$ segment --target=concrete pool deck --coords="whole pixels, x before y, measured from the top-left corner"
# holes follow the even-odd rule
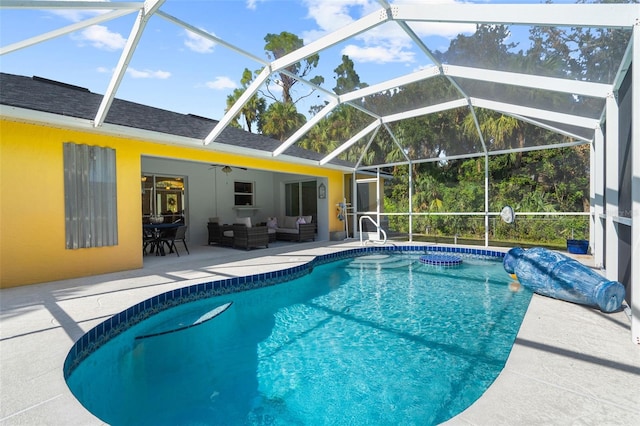
[[[358,241],[334,243],[321,242],[271,245],[269,249],[242,251],[219,247],[190,247],[191,255],[160,257],[146,256],[144,269],[0,290],[0,425],[97,425],[104,424],[83,408],[70,392],[63,378],[63,362],[72,344],[92,327],[130,306],[156,294],[195,283],[280,269],[309,261],[313,256],[360,246]],[[505,368],[495,382],[476,403],[446,424],[451,425],[559,425],[578,424],[601,425],[625,425],[640,424],[640,347],[631,342],[629,317],[623,312],[605,314],[595,309],[534,295]]]

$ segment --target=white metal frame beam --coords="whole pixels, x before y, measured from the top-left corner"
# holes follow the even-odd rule
[[[424,159],[410,160],[411,164],[429,163],[443,161],[450,161],[464,159],[483,157],[486,155],[490,157],[493,156],[519,152],[529,152],[550,149],[572,147],[582,145],[590,142],[578,141],[574,141],[572,142],[568,142],[555,144],[534,146],[519,148],[513,148],[509,149],[484,152],[478,152],[466,154],[454,155]],[[378,164],[361,168],[358,170],[367,170],[378,167],[382,168],[406,165],[408,162],[394,162],[392,163]]]
[[[468,99],[459,99],[442,103],[435,105],[419,108],[400,113],[389,115],[382,117],[382,123],[390,123],[406,119],[418,117],[447,110],[468,106],[469,104]]]
[[[109,109],[128,66],[143,33],[149,19],[160,7],[166,0],[146,0],[135,21],[120,58],[100,105],[94,121],[94,126],[97,127],[103,124]]]
[[[359,158],[356,163],[355,167],[356,169],[361,165],[363,160],[364,160],[366,152],[367,152],[374,140],[381,127],[382,126],[376,126],[374,130],[370,137],[368,142],[364,149],[362,151]],[[379,167],[377,170],[378,170],[379,173]],[[379,203],[379,199],[378,197],[378,201]]]
[[[97,10],[110,10],[121,9],[140,10],[144,5],[144,1],[134,2],[122,2],[86,1],[42,0],[3,0],[0,4],[0,9],[39,9],[43,10],[52,9],[61,9],[65,10],[74,9]]]
[[[606,277],[610,280],[618,281],[618,257],[619,253],[618,244],[618,224],[615,219],[618,215],[619,189],[619,108],[615,97],[612,93],[607,99],[606,112],[605,162],[605,210],[606,214],[605,229],[605,241],[606,252],[604,261],[605,265]]]
[[[583,135],[579,135],[543,122],[533,119],[529,117],[522,116],[515,114],[511,114],[509,115],[524,122],[526,122],[562,135],[578,140],[591,143],[594,137],[586,137]],[[588,129],[592,129],[589,126]]]
[[[640,345],[640,262],[637,261],[640,257],[640,118],[640,22],[634,26],[632,40],[633,53],[632,84],[632,115],[631,132],[632,156],[631,163],[632,173],[631,196],[631,259],[635,259],[631,264],[631,276],[630,280],[631,296],[630,302],[631,306],[631,332],[632,340],[635,344]]]
[[[433,66],[410,74],[387,80],[383,82],[376,84],[344,94],[339,97],[341,103],[357,100],[369,96],[409,84],[420,81],[440,75],[440,71],[438,67]]]
[[[604,149],[605,145],[604,134],[600,125],[596,130],[593,143],[590,146],[590,204],[591,216],[590,238],[595,267],[600,268],[604,267],[604,251],[605,247],[604,240],[604,211],[605,189],[604,184],[605,154]]]
[[[55,30],[14,43],[0,48],[0,56],[46,41],[98,24],[121,17],[136,11],[138,9],[117,9],[109,12],[92,17]]]
[[[443,65],[443,71],[444,75],[449,76],[515,86],[579,95],[601,98],[605,98],[611,91],[611,85],[599,83],[549,77],[537,76],[529,74],[517,73],[450,65]]]
[[[335,107],[338,103],[337,100],[332,100],[320,111],[306,123],[300,128],[290,137],[273,152],[273,157],[280,155],[306,133],[321,120],[327,116]]]
[[[576,126],[585,128],[594,129],[599,125],[599,120],[585,117],[581,117],[573,115],[517,105],[499,102],[472,97],[471,102],[473,106],[489,109],[509,115],[517,115],[524,116]]]
[[[260,86],[267,80],[271,73],[270,67],[266,66],[247,88],[243,94],[238,99],[229,109],[224,116],[208,135],[204,139],[203,144],[207,145],[214,141],[241,110],[249,100],[257,91]]]
[[[225,47],[250,59],[264,66],[268,65],[268,61],[263,58],[259,57],[236,46],[214,35],[194,26],[158,9],[156,15],[193,33],[203,38]]]
[[[370,133],[382,124],[381,120],[376,120],[370,124],[355,135],[347,141],[337,148],[331,153],[320,160],[319,164],[323,165],[327,163],[359,141],[363,137]]]

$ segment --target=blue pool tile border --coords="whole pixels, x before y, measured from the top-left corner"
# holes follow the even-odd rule
[[[461,247],[421,245],[400,245],[394,246],[360,247],[327,254],[318,255],[312,260],[302,265],[275,271],[196,284],[159,294],[130,307],[92,328],[74,343],[65,360],[63,369],[65,381],[80,363],[105,343],[131,327],[160,312],[185,303],[222,295],[270,286],[296,279],[311,272],[315,266],[346,259],[376,253],[394,252],[410,254],[453,253],[470,257],[503,260],[505,252],[495,250]]]

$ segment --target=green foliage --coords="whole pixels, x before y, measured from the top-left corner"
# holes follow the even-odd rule
[[[305,121],[305,116],[297,112],[294,104],[290,103],[285,103],[277,102],[270,105],[264,115],[263,119],[264,123],[262,127],[263,134],[273,137],[281,141],[285,140],[299,128]]]
[[[355,70],[353,61],[346,55],[342,55],[342,62],[338,67],[334,69],[336,85],[333,89],[336,94],[340,94],[347,93],[360,88],[367,87],[367,83],[362,83],[359,76]]]
[[[290,53],[304,46],[304,41],[294,34],[284,31],[279,34],[267,34],[264,39],[266,43],[265,46],[265,53],[269,59],[274,60],[281,58]],[[318,65],[320,57],[317,53],[307,57],[301,61],[290,65],[284,68],[288,72],[301,78],[306,78]],[[296,103],[298,99],[292,98],[292,90],[295,85],[299,83],[299,80],[284,72],[276,72],[276,82],[282,89],[282,95],[280,101],[283,103]],[[315,76],[309,80],[316,85],[322,84],[325,79],[321,76]],[[267,90],[272,79],[270,78],[267,83]],[[269,92],[271,97],[275,100],[277,100],[275,96]]]
[[[258,123],[258,131],[262,130],[261,129],[260,121],[265,110],[266,106],[266,100],[254,94],[249,100],[241,109],[239,113],[232,122],[233,127],[241,127],[239,123],[241,117],[244,117],[246,128],[247,131],[252,132],[254,123]],[[245,68],[241,80],[241,87],[234,90],[231,94],[227,96],[227,107],[225,112],[229,110],[238,100],[246,90],[253,80],[253,75],[250,70]]]
[[[556,241],[587,232],[589,222],[582,216],[520,216],[514,225],[504,224],[495,214],[508,204],[519,213],[586,212],[589,208],[589,145],[568,148],[529,150],[527,149],[568,142],[572,139],[510,116],[476,107],[464,107],[387,123],[370,136],[363,138],[341,154],[340,158],[361,165],[387,164],[394,178],[385,184],[385,212],[413,212],[412,224],[414,232],[423,232],[427,228],[437,235],[455,235],[484,238],[485,216],[446,215],[447,212],[493,212],[490,225],[490,237],[511,240]],[[509,27],[502,25],[478,25],[474,34],[456,36],[445,51],[434,51],[435,58],[442,63],[574,79],[611,82],[631,32],[614,29],[555,27],[532,27],[529,34],[531,46],[525,51],[512,41]],[[513,103],[588,116],[601,110],[601,100],[558,93],[552,96],[543,90],[458,78],[455,85],[445,76],[437,76],[339,105],[308,132],[300,142],[301,147],[328,154],[376,120],[358,108],[359,104],[380,117],[425,107],[467,96]],[[295,108],[290,89],[298,81],[283,72],[272,76],[283,89],[282,99],[252,116],[258,105],[243,113],[246,120],[258,121],[264,133],[284,140],[305,121]],[[344,94],[367,86],[360,79],[350,58],[345,55],[335,69],[335,94]],[[268,58],[277,59],[302,46],[302,40],[290,33],[267,34],[265,48]],[[317,66],[320,57],[316,54],[285,68],[289,72],[304,78]],[[399,232],[409,232],[409,219],[402,216],[388,216],[389,228]],[[409,205],[409,173],[412,177],[412,206]],[[460,155],[480,155],[476,158],[460,160]],[[485,181],[488,177],[489,195],[485,201]],[[312,113],[321,110],[325,105],[312,107]]]

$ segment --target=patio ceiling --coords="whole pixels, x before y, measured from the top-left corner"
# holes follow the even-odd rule
[[[479,148],[473,152],[447,152],[447,158],[470,157],[520,150],[541,149],[535,145],[491,151],[484,139],[490,136],[481,134],[477,114],[478,109],[493,110],[568,136],[570,141],[559,145],[544,145],[545,148],[593,142],[594,133],[605,116],[606,98],[615,94],[631,62],[631,33],[640,18],[640,4],[475,4],[451,3],[443,4],[395,3],[379,0],[380,9],[271,62],[264,59],[262,52],[251,53],[239,47],[239,43],[223,39],[163,11],[173,0],[150,0],[142,2],[44,1],[17,1],[7,0],[0,3],[0,9],[65,9],[104,10],[100,15],[2,47],[0,55],[5,55],[94,25],[137,13],[131,31],[95,117],[94,126],[99,127],[103,124],[145,30],[152,19],[160,18],[224,47],[263,68],[240,98],[202,141],[203,146],[212,143],[232,121],[250,98],[261,90],[276,73],[287,73],[285,68],[317,53],[331,55],[331,49],[374,31],[396,31],[400,29],[423,56],[420,60],[427,64],[418,71],[393,76],[349,93],[339,94],[291,74],[302,85],[318,94],[325,106],[271,153],[275,157],[281,155],[289,147],[302,139],[310,129],[340,106],[354,108],[370,117],[369,122],[320,161],[321,166],[349,149],[369,143],[378,132],[388,132],[396,146],[405,152],[402,138],[394,132],[394,124],[400,121],[465,106],[474,117],[480,140]],[[534,27],[586,28],[613,28],[626,30],[628,45],[622,56],[613,59],[617,65],[609,81],[600,81],[597,76],[583,75],[580,80],[557,76],[532,74],[514,64],[504,69],[440,62],[435,54],[437,47],[430,45],[430,39],[421,33],[420,24],[452,24],[493,25],[502,24],[527,30]],[[433,83],[450,87],[444,97],[426,95],[400,108],[390,102],[367,102],[373,97],[419,84]],[[405,162],[433,161],[443,158],[410,158],[405,155]]]

